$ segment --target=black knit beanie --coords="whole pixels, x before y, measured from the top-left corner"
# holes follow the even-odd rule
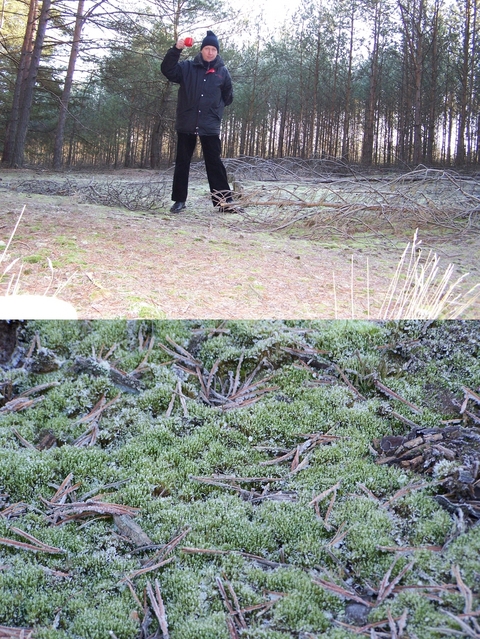
[[[207,36],[203,39],[201,47],[202,50],[205,46],[212,46],[216,48],[219,53],[220,49],[219,42],[217,37],[211,30],[207,31]]]

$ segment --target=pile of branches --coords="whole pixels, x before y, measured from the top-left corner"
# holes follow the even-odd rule
[[[108,206],[115,206],[133,211],[149,211],[159,209],[165,206],[166,188],[167,182],[161,179],[145,181],[129,181],[115,180],[91,183],[82,189],[82,198],[85,202]]]
[[[243,156],[238,158],[228,158],[224,160],[227,171],[234,179],[249,180],[279,181],[300,178],[304,180],[310,180],[323,182],[353,175],[353,169],[341,159],[333,158],[316,158],[306,159],[290,157],[274,159],[265,159],[258,157]]]
[[[295,158],[266,159],[255,157],[241,157],[224,159],[234,195],[240,206],[232,222],[238,227],[238,216],[242,217],[242,227],[275,231],[287,229],[299,231],[303,237],[318,239],[329,236],[333,232],[348,238],[354,232],[370,232],[374,235],[386,231],[438,228],[444,231],[462,234],[479,231],[480,225],[480,182],[478,177],[461,175],[453,171],[427,168],[423,166],[402,174],[367,170],[347,164],[340,159],[330,158],[307,159]],[[137,179],[54,180],[46,179],[25,180],[15,185],[1,185],[22,192],[49,195],[78,196],[81,201],[100,205],[124,208],[133,211],[152,211],[167,207],[167,194],[171,181],[171,169],[145,179],[143,174]],[[191,177],[206,180],[204,162],[194,162],[191,168]]]
[[[475,521],[480,520],[480,433],[478,427],[480,423],[480,396],[471,389],[464,388],[464,400],[460,410],[460,418],[452,420],[442,427],[420,429],[415,427],[406,436],[386,436],[374,444],[380,453],[377,463],[395,465],[426,475],[438,475],[442,477],[443,493],[436,495],[435,499],[451,513],[461,512],[462,516]]]
[[[278,231],[286,229],[301,231],[302,237],[323,238],[334,232],[346,237],[358,231],[376,234],[383,231],[436,228],[459,235],[477,231],[480,227],[480,182],[476,178],[464,177],[450,171],[421,168],[402,175],[375,175],[325,169],[311,167],[305,160],[290,160],[281,165],[271,162],[259,168],[255,163],[237,160],[228,162],[236,197],[244,210],[242,216],[244,223],[254,228],[260,226],[271,231]]]
[[[15,190],[25,193],[47,195],[74,196],[77,193],[78,187],[77,183],[73,180],[67,178],[63,180],[47,180],[37,179],[25,180],[19,183],[15,188]]]
[[[134,211],[148,211],[160,209],[165,206],[167,182],[166,177],[156,177],[156,179],[129,181],[119,179],[103,180],[93,180],[86,184],[69,178],[62,180],[51,180],[37,179],[25,180],[13,187],[16,191],[33,194],[78,197],[80,201],[106,206],[118,207]]]

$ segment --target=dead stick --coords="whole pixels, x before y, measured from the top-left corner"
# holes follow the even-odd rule
[[[314,498],[308,505],[312,505],[321,501],[332,492],[337,490],[340,486],[342,482],[341,478],[335,485],[327,489]]]
[[[381,391],[392,398],[401,401],[412,409],[412,411],[418,414],[422,414],[422,409],[421,409],[402,397],[397,393],[386,386],[378,380],[374,380],[374,385]]]
[[[337,492],[338,491],[334,489],[333,494],[326,512],[324,520],[324,525],[327,530],[330,530],[330,525],[327,523],[333,508],[334,504],[336,500]]]
[[[144,608],[134,589],[132,582],[127,578],[125,578],[124,581],[127,585],[131,593],[134,600],[143,612]]]
[[[228,598],[225,590],[224,585],[220,577],[216,577],[216,583],[225,606],[230,615],[234,615],[236,613],[235,612]]]
[[[229,630],[230,639],[239,639],[239,636],[232,617],[228,616],[226,620],[227,626],[228,632]]]
[[[169,639],[169,634],[167,622],[166,617],[165,609],[158,582],[158,580],[155,580],[155,593],[154,593],[150,582],[147,582],[147,593],[149,597],[151,604],[160,626],[164,639]]]
[[[342,370],[338,365],[334,363],[335,368],[349,388],[356,394],[359,399],[365,400],[365,398],[355,387],[348,379],[344,372]]]
[[[122,579],[122,582],[125,582],[128,578],[128,580],[132,580],[138,576],[142,575],[162,567],[174,561],[175,557],[171,557],[167,559],[156,564],[152,566],[148,566],[133,572],[131,575]]]
[[[36,447],[21,436],[21,435],[16,429],[12,428],[13,433],[26,448],[32,450],[36,450]]]
[[[240,625],[244,628],[247,628],[247,624],[240,608],[238,598],[233,588],[233,586],[229,580],[226,580],[227,586],[233,601],[235,608],[235,613],[239,620]]]

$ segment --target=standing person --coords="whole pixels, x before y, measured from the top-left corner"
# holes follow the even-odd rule
[[[207,31],[207,35],[202,41],[200,53],[192,60],[179,60],[182,51],[186,45],[183,38],[179,38],[175,46],[168,50],[162,63],[161,70],[168,80],[180,84],[176,117],[177,145],[172,194],[173,205],[169,211],[178,212],[186,208],[190,163],[198,138],[200,138],[213,205],[231,213],[236,210],[232,201],[232,193],[229,186],[226,170],[221,158],[220,126],[224,108],[233,102],[233,92],[230,74],[219,54],[220,47],[217,36],[211,31]]]

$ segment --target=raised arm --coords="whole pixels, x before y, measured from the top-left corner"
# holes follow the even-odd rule
[[[164,76],[169,80],[176,83],[180,83],[182,80],[182,71],[179,62],[181,52],[185,45],[183,39],[179,39],[174,47],[170,48],[167,52],[161,64],[161,70]]]

